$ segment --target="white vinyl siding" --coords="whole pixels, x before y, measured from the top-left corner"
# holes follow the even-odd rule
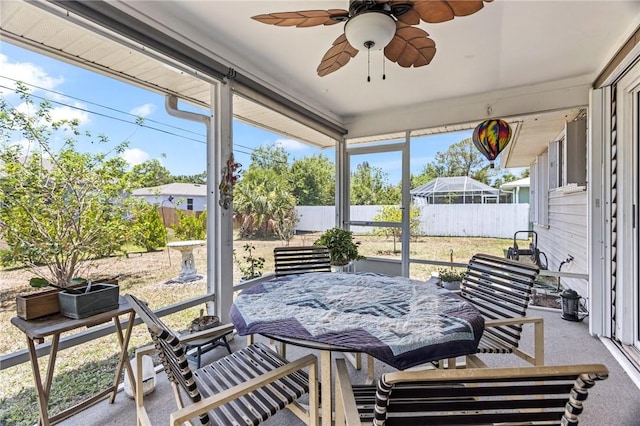
[[[588,229],[587,206],[587,192],[578,188],[564,187],[549,191],[548,222],[548,227],[535,226],[534,230],[538,233],[538,249],[546,254],[549,270],[558,271],[561,262],[571,256],[575,259],[564,265],[562,271],[567,272],[588,274]],[[587,280],[562,278],[562,284],[572,288],[585,298],[588,294]]]

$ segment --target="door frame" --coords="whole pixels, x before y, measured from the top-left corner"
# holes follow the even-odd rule
[[[340,193],[345,200],[339,204],[339,210],[337,214],[338,224],[342,224],[348,231],[352,225],[363,226],[389,227],[400,228],[403,235],[409,235],[410,183],[410,133],[406,132],[404,142],[386,143],[357,147],[344,146],[344,156],[341,156],[342,163],[339,167]],[[351,158],[360,155],[386,153],[400,152],[402,161],[401,180],[401,223],[372,221],[352,221],[350,217],[350,209],[351,205],[350,192],[351,164]],[[409,277],[409,268],[410,238],[401,238],[401,276]]]
[[[640,286],[638,278],[638,208],[638,163],[637,159],[638,151],[640,80],[640,64],[636,64],[617,82],[616,91],[618,128],[617,163],[618,168],[617,199],[618,210],[617,219],[617,248],[618,252],[617,275],[616,314],[614,336],[626,345],[633,345],[640,350],[640,302]]]

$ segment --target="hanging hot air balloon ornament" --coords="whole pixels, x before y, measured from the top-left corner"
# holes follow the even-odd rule
[[[507,145],[511,141],[512,132],[510,126],[506,121],[499,119],[490,119],[482,122],[474,129],[472,139],[475,146],[490,162],[490,168],[494,168],[494,161],[500,153]]]

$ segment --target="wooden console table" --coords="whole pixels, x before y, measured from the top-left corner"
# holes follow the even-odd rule
[[[25,333],[39,407],[40,424],[46,426],[57,423],[90,406],[106,398],[111,394],[110,403],[114,402],[116,396],[119,379],[124,366],[131,383],[135,383],[132,370],[127,353],[127,349],[134,323],[135,313],[123,297],[120,297],[120,303],[117,309],[81,319],[72,319],[56,314],[28,321],[18,317],[11,318],[11,323]],[[59,341],[61,333],[79,328],[95,326],[109,321],[113,320],[117,331],[116,335],[121,349],[119,362],[117,366],[113,385],[101,392],[52,417],[48,413],[48,405]],[[38,358],[35,345],[43,343],[47,336],[52,336],[49,356],[48,368],[43,382],[40,372]],[[119,319],[120,315],[128,315],[127,331],[123,334],[122,326]]]

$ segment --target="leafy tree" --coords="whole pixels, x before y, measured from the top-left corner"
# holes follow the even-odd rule
[[[531,169],[527,168],[523,170],[519,178],[521,178],[519,179],[525,178],[530,176],[530,170]]]
[[[53,284],[66,287],[75,276],[88,273],[94,266],[89,260],[116,252],[125,241],[128,225],[126,220],[132,200],[128,196],[131,190],[126,170],[127,164],[121,155],[127,143],[121,143],[108,153],[91,154],[78,152],[75,138],[81,135],[78,120],[53,120],[51,113],[51,103],[46,100],[35,106],[27,87],[19,82],[16,90],[25,107],[20,109],[9,106],[5,100],[0,100],[0,235],[10,247],[2,252],[2,262],[29,266],[37,276]],[[11,141],[24,139],[32,149],[26,150]],[[65,140],[59,149],[54,149],[49,141]],[[109,141],[105,136],[98,136],[99,143]],[[91,134],[85,131],[86,138],[91,140]]]
[[[166,229],[161,219],[156,206],[151,205],[145,202],[139,202],[134,209],[134,221],[132,225],[130,238],[132,243],[145,248],[148,252],[167,245],[167,234]]]
[[[252,150],[250,167],[271,170],[281,174],[288,174],[289,170],[288,160],[289,160],[287,151],[281,146],[274,144],[270,144],[272,145],[260,146]]]
[[[427,163],[420,174],[416,175],[411,174],[411,182],[410,186],[412,189],[429,182],[439,177],[448,176],[444,165],[433,163]]]
[[[234,213],[240,216],[243,222],[240,232],[241,236],[248,237],[256,235],[265,236],[276,233],[277,228],[283,230],[287,225],[284,220],[290,221],[295,220],[295,212],[296,200],[292,193],[287,163],[288,155],[282,147],[272,145],[258,147],[251,153],[252,162],[234,188]]]
[[[203,171],[202,173],[191,175],[182,175],[172,176],[172,182],[185,183],[192,183],[205,185],[207,182],[207,172]]]
[[[351,180],[351,204],[356,205],[398,204],[400,200],[400,193],[394,190],[392,186],[388,183],[388,175],[383,172],[381,168],[371,166],[367,161],[357,165],[356,171],[352,173]]]
[[[136,187],[149,187],[158,186],[170,183],[174,181],[169,170],[164,167],[158,159],[152,159],[144,162],[133,167],[130,173],[132,181]]]
[[[335,205],[335,166],[326,156],[319,154],[309,157],[305,157],[294,161],[291,167],[291,182],[293,195],[296,197],[298,205],[312,206],[319,205]]]
[[[478,181],[488,184],[491,176],[491,172],[487,163],[484,157],[475,147],[471,139],[469,138],[451,145],[445,152],[437,152],[433,162],[427,163],[421,173],[412,177],[412,188],[428,182],[438,177],[445,177],[468,176]]]
[[[402,211],[399,206],[386,205],[388,206],[382,206],[382,210],[374,217],[374,221],[385,222],[394,222],[401,223],[402,219]],[[386,237],[393,237],[394,248],[393,249],[394,253],[398,252],[396,245],[396,241],[399,241],[402,235],[402,231],[401,228],[379,227],[374,228],[374,234]],[[411,237],[417,237],[420,232],[420,209],[412,204],[410,207],[410,213],[409,224]]]
[[[175,236],[181,240],[201,240],[206,238],[206,230],[201,220],[194,214],[187,214],[177,209],[178,221],[174,226]]]
[[[503,184],[514,181],[518,179],[516,176],[509,172],[506,172],[494,180],[493,185],[494,188],[500,188]]]

